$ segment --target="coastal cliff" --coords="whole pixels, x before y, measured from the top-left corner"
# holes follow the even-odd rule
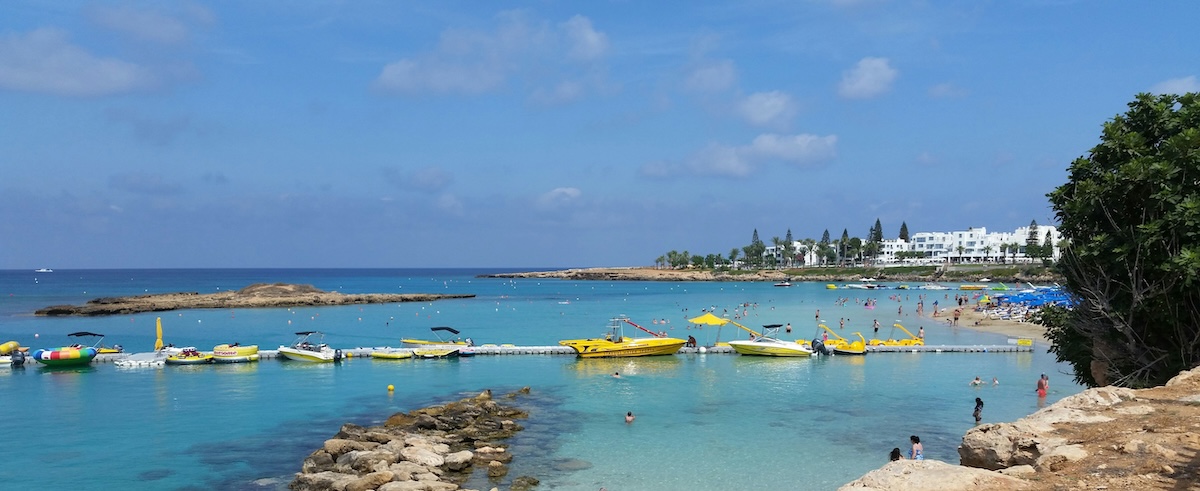
[[[211,294],[202,294],[195,292],[184,292],[121,297],[97,298],[79,306],[69,305],[56,305],[34,311],[37,316],[93,316],[118,315],[184,309],[212,309],[261,308],[307,306],[324,306],[410,302],[422,302],[458,298],[473,298],[473,294],[346,294],[322,291],[310,285],[282,284],[263,284],[251,285],[236,291],[228,291]]]
[[[842,487],[839,491],[929,489],[985,491],[1087,489],[1193,489],[1200,476],[1200,393],[1200,367],[1181,373],[1163,386],[1138,390],[1114,387],[1094,388],[1066,398],[1016,422],[979,425],[967,432],[959,449],[961,466],[935,461],[901,461],[891,462]]]

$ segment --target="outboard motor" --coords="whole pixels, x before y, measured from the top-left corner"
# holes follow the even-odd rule
[[[812,342],[813,351],[818,354],[825,355],[830,355],[831,353],[822,340],[816,337]]]
[[[25,353],[19,350],[13,352],[11,356],[11,361],[10,363],[11,367],[22,367],[25,361]]]
[[[341,349],[335,349],[334,358],[333,357],[334,362],[340,362],[343,358],[343,353]]]

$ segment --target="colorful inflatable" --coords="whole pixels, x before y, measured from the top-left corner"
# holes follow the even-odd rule
[[[54,349],[40,349],[34,352],[33,356],[34,360],[47,366],[79,366],[88,364],[97,356],[97,349],[92,347],[63,347]]]

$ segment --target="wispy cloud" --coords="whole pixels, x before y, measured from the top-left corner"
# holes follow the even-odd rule
[[[851,69],[843,73],[843,77],[838,87],[838,94],[845,98],[862,99],[875,97],[887,92],[898,75],[898,71],[890,66],[889,60],[885,58],[868,57],[861,60]]]
[[[182,192],[183,188],[177,183],[169,181],[161,175],[142,172],[131,172],[109,176],[109,184],[110,188],[134,194],[156,196],[174,195]]]
[[[175,44],[187,41],[190,35],[188,26],[179,19],[156,11],[142,10],[126,6],[96,6],[86,10],[88,19],[93,23],[104,28],[119,32],[136,40],[167,44]]]
[[[609,48],[607,35],[595,29],[588,18],[577,15],[553,27],[542,22],[532,21],[520,12],[508,12],[497,16],[497,26],[491,31],[452,29],[442,32],[437,48],[430,52],[402,58],[385,65],[373,84],[377,90],[411,95],[423,93],[478,94],[499,89],[511,78],[545,70],[525,70],[532,65],[556,67],[559,72],[577,70],[564,66],[565,61],[595,62],[605,56]],[[556,89],[543,89],[532,97],[540,100],[561,102],[566,99],[564,89],[571,89],[570,85],[559,84]],[[530,80],[529,86],[538,86],[537,80]],[[569,95],[574,98],[583,92],[576,91]]]
[[[796,112],[796,108],[792,98],[789,94],[777,91],[753,93],[737,103],[737,112],[748,122],[757,126],[764,126],[783,127],[793,118]]]
[[[64,31],[52,28],[43,28],[24,34],[7,34],[0,37],[0,88],[19,91],[83,97],[112,95],[154,88],[161,80],[149,69],[134,63],[112,58],[98,57],[71,43],[68,34]]]
[[[576,15],[561,25],[571,46],[568,52],[570,57],[579,60],[594,60],[604,55],[608,49],[608,40],[605,34],[594,29],[590,20],[580,15]]]
[[[1200,82],[1195,75],[1178,78],[1165,80],[1156,84],[1151,88],[1151,92],[1158,94],[1182,94],[1194,92],[1200,92]]]
[[[698,92],[718,92],[728,90],[736,84],[737,74],[735,66],[732,60],[723,59],[721,60],[707,60],[693,67],[685,77],[684,85],[687,90]]]
[[[437,166],[428,166],[423,168],[407,171],[402,169],[391,167],[383,169],[384,178],[388,182],[398,187],[405,189],[428,193],[434,193],[444,190],[454,181],[453,174]]]
[[[575,187],[558,187],[539,196],[536,201],[539,208],[546,210],[556,210],[576,203],[582,198],[583,194],[581,190]]]
[[[933,98],[943,99],[952,98],[961,98],[969,95],[969,91],[965,89],[948,82],[935,85],[928,89],[928,95]]]
[[[766,163],[777,162],[797,166],[812,165],[829,160],[836,156],[837,135],[820,136],[809,134],[782,135],[776,134],[761,134],[747,145],[735,146],[712,144],[680,163],[664,162],[653,162],[643,165],[640,171],[643,176],[658,178],[685,175],[696,175],[738,177],[747,177]]]

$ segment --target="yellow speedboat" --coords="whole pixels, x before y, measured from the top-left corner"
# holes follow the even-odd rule
[[[560,345],[572,347],[580,357],[585,358],[650,356],[659,355],[670,355],[675,353],[688,342],[682,339],[663,337],[631,338],[623,336],[623,324],[628,323],[645,331],[645,329],[631,322],[627,317],[623,316],[611,319],[608,333],[602,338],[576,339],[559,341]],[[651,335],[655,334],[647,330]]]
[[[764,333],[749,340],[739,340],[729,341],[728,345],[741,355],[748,355],[790,357],[807,357],[812,355],[812,349],[800,343],[781,340],[776,337],[781,324],[764,325]]]
[[[225,344],[218,345],[213,348],[213,361],[219,363],[230,363],[251,362],[259,360],[259,349],[257,345],[253,345],[243,346],[237,343]]]

